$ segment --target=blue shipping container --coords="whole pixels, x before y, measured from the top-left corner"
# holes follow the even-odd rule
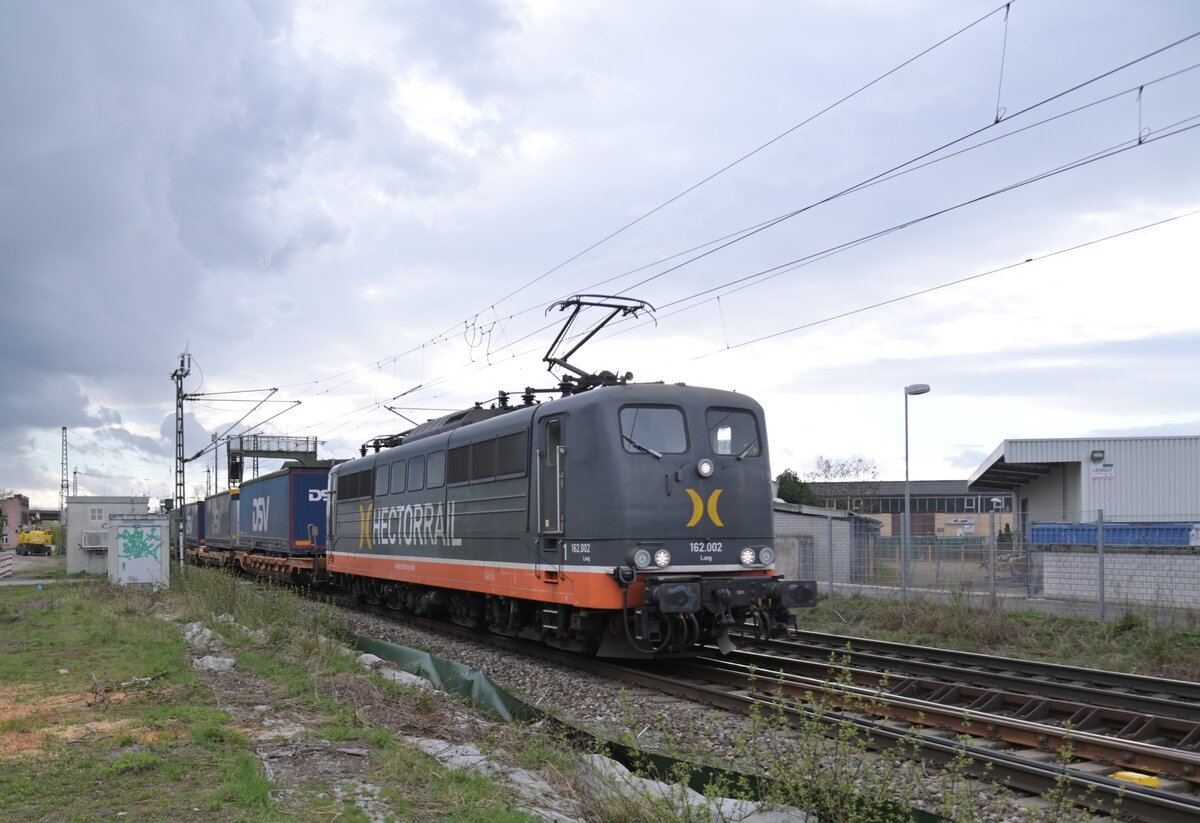
[[[1196,523],[1169,522],[1147,523],[1105,522],[1104,527],[1104,541],[1106,546],[1188,546]],[[1030,527],[1030,543],[1034,545],[1097,545],[1098,527],[1096,523],[1032,523]]]
[[[296,554],[323,553],[326,547],[326,507],[329,468],[289,468],[246,481],[241,486],[242,503],[240,507],[239,528],[240,548],[262,549]]]
[[[184,540],[186,546],[191,547],[203,545],[205,540],[205,501],[199,501],[185,504],[184,509]]]
[[[206,547],[225,549],[235,548],[237,540],[239,490],[235,489],[218,493],[207,498],[205,502],[205,537]]]

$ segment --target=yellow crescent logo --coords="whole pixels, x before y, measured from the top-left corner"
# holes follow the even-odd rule
[[[707,503],[707,511],[710,518],[717,527],[723,527],[723,523],[718,514],[717,503],[718,499],[722,492],[722,489],[716,489],[710,496]]]
[[[372,512],[373,514],[374,504],[364,505],[360,504],[359,520],[360,524],[360,536],[358,548],[365,548],[369,550],[373,548],[371,540],[370,523]]]
[[[687,524],[688,528],[696,526],[703,517],[706,508],[709,517],[717,527],[725,526],[719,516],[717,504],[723,489],[717,489],[710,495],[706,506],[699,493],[692,488],[685,489],[691,499],[693,506],[692,517]]]
[[[699,494],[693,489],[687,487],[686,491],[692,500],[693,506],[693,513],[691,519],[687,524],[688,528],[696,526],[702,517],[704,512],[704,508],[702,500]]]

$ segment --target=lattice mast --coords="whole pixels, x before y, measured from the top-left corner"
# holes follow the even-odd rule
[[[69,491],[68,476],[68,431],[67,427],[63,426],[61,432],[62,445],[61,446],[61,470],[59,518],[60,524],[64,523],[65,501]]]
[[[183,381],[190,373],[190,352],[186,351],[180,355],[179,367],[170,375],[175,382],[176,394],[175,482],[175,500],[177,549],[179,562],[182,568],[184,556],[184,538],[185,520],[184,515],[185,477],[184,430],[183,401],[184,401]]]

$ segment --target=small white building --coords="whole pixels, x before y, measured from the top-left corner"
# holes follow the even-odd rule
[[[66,518],[65,537],[68,574],[84,572],[94,574],[107,575],[109,570],[108,556],[109,538],[106,526],[111,516],[121,514],[144,515],[149,513],[149,497],[113,497],[69,496],[66,501]]]

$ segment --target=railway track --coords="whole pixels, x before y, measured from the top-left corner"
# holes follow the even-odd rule
[[[594,659],[456,626],[402,616],[418,625],[734,712],[745,713],[767,707],[799,726],[819,715],[833,733],[839,724],[850,724],[882,751],[898,745],[926,760],[943,763],[970,761],[969,770],[986,780],[1036,795],[1064,789],[1075,803],[1125,819],[1171,823],[1200,820],[1200,709],[1188,699],[1196,684],[858,639],[801,633],[795,641],[775,641],[721,656],[667,659],[634,664]],[[402,617],[383,608],[366,608],[370,612]],[[321,598],[346,607],[349,599]]]
[[[1043,662],[815,632],[800,632],[788,640],[757,641],[742,639],[741,648],[760,651],[778,658],[828,662],[832,656],[855,667],[890,672],[897,676],[939,680],[1045,698],[1081,702],[1094,706],[1152,715],[1162,715],[1200,723],[1200,683],[1082,668]]]

